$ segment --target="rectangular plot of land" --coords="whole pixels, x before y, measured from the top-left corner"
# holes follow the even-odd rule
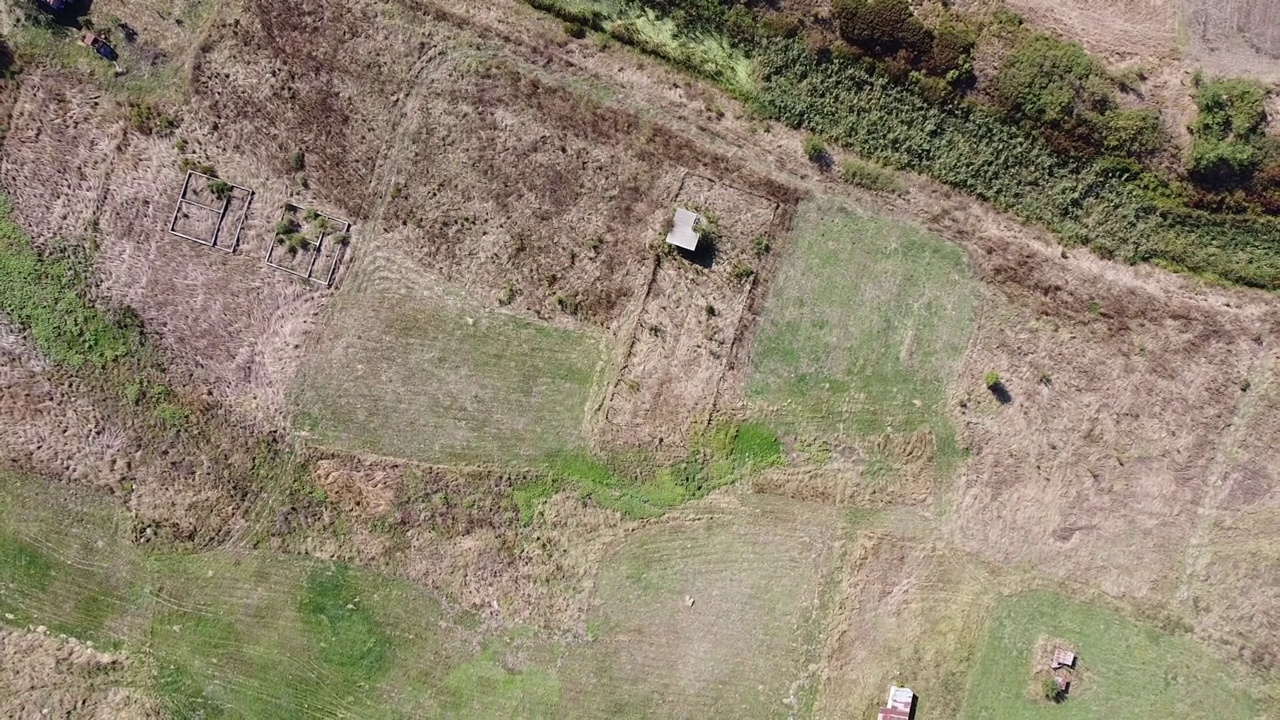
[[[171,234],[228,252],[235,252],[253,195],[250,189],[189,169],[178,197],[168,230]]]
[[[268,266],[295,276],[327,286],[332,285],[350,236],[351,222],[290,203],[286,203],[274,229],[272,241],[268,246],[265,262]]]
[[[299,382],[299,424],[324,444],[425,461],[514,464],[584,445],[582,426],[602,354],[602,339],[595,334],[548,326],[484,308],[427,276],[406,270],[404,257],[367,256],[362,274],[341,290],[322,334],[319,351],[311,358]]]
[[[672,207],[687,207],[705,216],[696,251],[668,249],[657,262],[616,382],[609,391],[599,427],[604,438],[621,444],[679,446],[684,442],[690,426],[710,413],[747,309],[755,272],[763,266],[757,238],[768,238],[778,204],[772,200],[691,174],[684,181]]]
[[[837,434],[844,439],[949,427],[945,414],[945,391],[966,349],[977,296],[977,284],[968,271],[964,250],[917,228],[888,218],[873,217],[835,201],[814,201],[802,207],[797,217],[792,245],[763,312],[748,384],[748,396],[754,410],[770,415],[779,425],[798,433]]]
[[[1048,592],[1031,592],[1003,599],[989,624],[984,644],[976,659],[961,718],[1083,719],[1088,718],[1251,718],[1263,716],[1247,689],[1246,678],[1213,656],[1209,649],[1187,638],[1164,633],[1155,627],[1136,622],[1108,609],[1090,606]],[[1033,651],[1039,639],[1047,635],[1070,641],[1078,656],[1075,678],[1065,702],[1056,705],[1033,693],[1031,686]],[[1134,688],[1157,682],[1160,692],[1139,693]]]

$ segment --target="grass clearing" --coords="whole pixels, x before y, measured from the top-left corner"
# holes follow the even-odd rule
[[[819,637],[809,631],[818,620],[818,602],[833,553],[827,552],[840,524],[839,514],[757,496],[745,498],[742,506],[699,522],[649,526],[627,537],[602,566],[598,580],[599,612],[590,625],[597,639],[562,661],[562,717],[619,718],[770,718],[784,716],[793,683],[805,676],[810,643]]]
[[[837,435],[854,440],[887,433],[907,434],[926,429],[935,433],[941,459],[956,455],[954,432],[945,414],[945,391],[965,349],[977,300],[977,282],[969,275],[963,250],[912,226],[872,216],[832,200],[813,200],[800,207],[791,248],[764,311],[747,394],[754,409],[779,427],[803,435]]]
[[[302,374],[298,394],[299,424],[320,442],[350,449],[441,463],[529,464],[530,459],[579,450],[585,446],[582,429],[603,354],[603,339],[589,332],[544,325],[487,309],[441,286],[422,293],[401,293],[390,287],[349,288],[349,293],[336,302],[317,357]]]
[[[1192,641],[1128,619],[1113,611],[1080,603],[1049,592],[1032,592],[1004,598],[994,613],[976,663],[961,718],[1146,718],[1259,718],[1255,703],[1230,669]],[[1073,642],[1080,657],[1076,680],[1065,703],[1056,705],[1030,696],[1033,648],[1043,634]]]

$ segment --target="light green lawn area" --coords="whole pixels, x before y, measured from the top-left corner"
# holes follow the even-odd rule
[[[946,390],[965,352],[977,301],[977,283],[970,275],[963,250],[914,226],[898,221],[874,216],[832,199],[815,199],[800,206],[791,244],[764,311],[747,392],[752,408],[779,429],[805,436],[837,436],[849,440],[889,433],[909,433],[926,428],[934,431],[942,460],[955,457],[955,433],[945,414]]]
[[[450,289],[437,287],[421,293],[376,281],[343,288],[347,295],[334,304],[315,358],[305,367],[296,397],[299,407],[298,424],[323,444],[430,462],[527,464],[532,460],[585,447],[582,430],[604,349],[604,339],[591,332],[549,326],[488,309]]]
[[[597,584],[600,606],[587,626],[595,640],[562,660],[563,699],[559,717],[627,719],[696,718],[732,718],[739,720],[787,717],[784,702],[821,645],[817,604],[834,554],[823,552],[838,531],[842,521],[836,512],[759,496],[746,498],[742,509],[697,523],[651,526],[628,536],[602,564]]]
[[[1237,718],[1244,720],[1262,717],[1241,678],[1192,641],[1128,619],[1115,612],[1075,602],[1053,593],[1033,592],[1004,598],[995,611],[973,672],[961,716],[966,719],[1045,720],[1164,720],[1172,718]],[[1079,654],[1078,677],[1066,701],[1058,705],[1030,698],[1032,652],[1042,634],[1071,642]]]

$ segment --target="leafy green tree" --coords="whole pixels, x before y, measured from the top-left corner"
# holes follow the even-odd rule
[[[997,102],[1009,115],[1054,127],[1068,128],[1075,119],[1092,120],[1113,106],[1112,86],[1102,70],[1080,45],[1062,41],[1046,35],[1035,34],[1029,36],[1019,44],[1000,67],[993,87]]]
[[[889,55],[903,49],[919,52],[927,52],[932,42],[932,35],[915,16],[907,0],[835,0],[832,5],[832,16],[839,34],[848,42],[877,55]]]

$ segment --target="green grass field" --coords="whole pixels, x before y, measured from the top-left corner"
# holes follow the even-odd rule
[[[833,541],[840,524],[839,514],[756,496],[745,501],[742,509],[697,523],[649,527],[629,536],[603,564],[598,580],[599,609],[588,625],[596,639],[564,662],[565,687],[561,717],[618,718],[730,718],[741,719],[785,717],[792,683],[803,679],[815,643],[820,647],[816,602],[833,556],[819,551]]]
[[[446,614],[434,600],[410,585],[346,565],[232,549],[195,553],[149,552],[129,542],[128,518],[111,499],[5,474],[0,516],[0,624],[20,628],[35,624],[134,656],[146,670],[140,682],[170,718],[443,718],[477,720],[519,718],[703,717],[714,709],[740,718],[773,717],[789,683],[801,676],[815,638],[810,601],[827,568],[814,557],[814,542],[828,543],[839,524],[838,513],[821,514],[766,498],[706,523],[651,528],[624,541],[600,578],[600,607],[589,623],[591,642],[566,644],[520,627],[495,632],[464,615]],[[684,604],[686,594],[697,599],[692,609]]]
[[[477,652],[475,630],[447,620],[434,600],[410,585],[342,565],[248,551],[221,550],[198,553],[148,553],[127,541],[128,518],[108,499],[5,474],[0,499],[0,624],[18,627],[34,625],[149,659],[152,672],[146,682],[169,718],[304,718],[537,717],[508,711],[525,707],[554,707],[559,688],[549,670],[531,668],[527,674],[496,661],[493,652]]]
[[[439,286],[425,292],[407,292],[405,286],[373,281],[358,287],[353,282],[348,295],[335,304],[316,358],[305,369],[298,393],[299,425],[323,444],[431,462],[528,464],[528,460],[583,447],[582,426],[604,350],[602,338],[589,333],[540,324],[484,308],[458,293]]]
[[[1099,718],[1158,720],[1169,718],[1238,718],[1242,720],[1262,717],[1244,685],[1238,684],[1238,675],[1191,641],[1127,619],[1112,611],[1074,602],[1052,593],[1034,592],[1004,598],[995,612],[973,671],[961,717],[976,720],[980,718],[1081,720]],[[1078,677],[1066,701],[1056,705],[1031,696],[1032,651],[1041,634],[1073,642],[1079,655]]]
[[[859,437],[933,429],[942,455],[954,449],[954,433],[945,415],[945,392],[966,347],[976,303],[977,284],[968,271],[963,250],[913,226],[870,215],[833,200],[814,200],[800,207],[791,245],[764,311],[748,392],[753,409],[778,427],[801,435]]]

